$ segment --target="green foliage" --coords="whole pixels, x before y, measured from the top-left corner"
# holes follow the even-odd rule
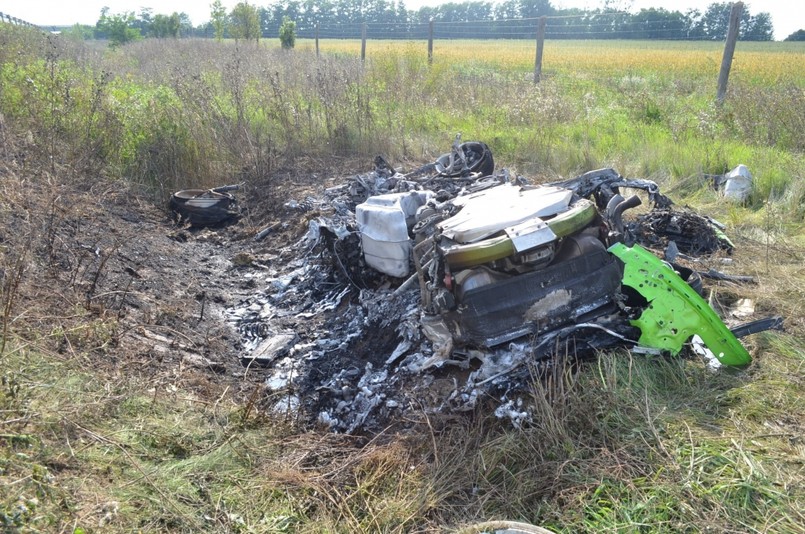
[[[152,35],[157,38],[164,38],[171,37],[175,38],[179,37],[180,29],[180,19],[178,13],[175,12],[169,16],[160,14],[157,14],[153,19],[150,30]]]
[[[692,12],[691,23],[689,30],[689,36],[696,39],[703,39],[720,41],[726,37],[729,24],[730,15],[733,3],[729,2],[715,2],[708,5],[704,13]],[[752,16],[747,5],[741,10],[739,39],[749,41],[770,41],[773,37],[773,28],[769,13],[763,12]]]
[[[533,26],[506,24],[505,20],[530,19],[543,16],[554,16],[549,23],[549,31],[556,37],[574,39],[620,39],[701,40],[724,41],[732,2],[717,2],[709,4],[703,12],[695,9],[684,11],[656,8],[644,8],[635,13],[628,13],[615,8],[615,2],[604,2],[603,7],[583,10],[577,8],[561,9],[548,0],[507,0],[499,2],[462,1],[441,3],[437,6],[423,6],[416,10],[406,10],[404,4],[391,1],[358,3],[353,0],[337,0],[330,2],[287,2],[275,0],[261,11],[263,29],[270,34],[280,27],[284,18],[288,17],[297,22],[301,28],[310,29],[318,25],[331,29],[347,24],[353,25],[362,21],[382,27],[373,36],[369,27],[370,38],[388,39],[396,37],[410,39],[411,23],[421,28],[431,20],[444,23],[474,23],[467,31],[467,37],[487,38],[512,38],[533,39]],[[740,40],[767,41],[772,39],[773,31],[770,15],[764,11],[753,15],[746,5],[742,13]]]
[[[104,39],[108,39],[112,48],[143,38],[141,32],[137,25],[138,20],[132,11],[119,14],[109,15],[109,9],[104,7],[101,12],[101,16],[96,24],[95,31],[96,38]]]
[[[76,24],[71,27],[62,31],[61,35],[72,39],[83,40],[81,41],[93,39],[94,35],[94,30],[92,26],[79,24]]]
[[[239,39],[259,41],[260,35],[260,19],[257,8],[247,2],[239,2],[232,10],[229,17],[229,25],[230,35],[237,40]]]
[[[786,37],[785,41],[805,41],[805,29],[799,29],[791,34],[787,37]]]
[[[225,7],[222,4],[220,0],[215,0],[210,6],[211,11],[210,16],[214,31],[215,39],[219,41],[223,39],[226,30],[227,22],[227,15]]]
[[[281,25],[279,29],[279,40],[283,49],[293,49],[296,41],[296,23],[288,17],[284,17]]]

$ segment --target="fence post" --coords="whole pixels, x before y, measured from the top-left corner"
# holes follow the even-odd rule
[[[434,23],[432,18],[429,22],[428,46],[428,64],[431,65],[433,58],[433,47]]]
[[[536,54],[534,72],[534,82],[535,84],[539,83],[541,77],[542,63],[544,44],[545,30],[547,18],[546,16],[541,16],[538,21],[536,47]]]
[[[730,14],[729,25],[718,81],[717,96],[717,102],[722,103],[726,95],[728,80],[737,39],[739,32],[740,18],[743,7],[743,2],[736,2],[733,6]]]
[[[361,55],[361,59],[363,63],[365,61],[366,49],[367,24],[365,21],[362,25],[362,34]]]
[[[319,26],[317,23],[315,26],[315,48],[316,56],[318,59],[319,55]]]

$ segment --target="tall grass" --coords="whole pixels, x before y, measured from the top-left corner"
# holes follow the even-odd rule
[[[791,337],[769,337],[762,362],[748,374],[717,374],[693,362],[607,354],[592,362],[554,374],[556,381],[534,384],[534,423],[516,431],[482,412],[459,418],[425,418],[407,434],[361,438],[300,432],[270,417],[247,415],[244,407],[223,397],[225,390],[211,392],[218,402],[205,401],[182,376],[163,374],[139,377],[134,366],[124,366],[129,375],[105,376],[100,388],[97,374],[84,369],[80,360],[65,360],[19,348],[5,357],[0,402],[5,418],[0,477],[9,491],[0,492],[0,518],[5,528],[28,528],[41,531],[102,530],[109,533],[136,530],[214,532],[439,532],[487,519],[526,521],[560,532],[802,532],[804,494],[801,443],[802,383],[779,380],[783,376],[801,376],[802,344]]]
[[[544,81],[535,86],[529,78],[530,59],[515,59],[507,43],[466,43],[440,52],[429,66],[418,44],[377,44],[365,65],[342,43],[325,43],[317,60],[304,42],[295,52],[209,41],[146,41],[104,52],[0,24],[0,301],[3,323],[0,380],[0,523],[6,531],[98,532],[438,532],[484,519],[528,520],[563,532],[802,532],[805,479],[803,472],[803,291],[801,230],[805,213],[802,86],[801,49],[781,45],[745,46],[725,106],[713,103],[716,45],[704,44],[697,50],[671,50],[679,45],[611,43],[592,53],[586,43],[552,43]],[[446,149],[456,133],[489,143],[498,163],[539,181],[611,164],[628,176],[656,178],[679,202],[691,202],[735,226],[740,244],[733,257],[762,281],[742,290],[765,310],[786,314],[788,333],[756,336],[749,344],[756,362],[746,371],[716,374],[695,361],[651,359],[618,352],[578,366],[559,366],[550,381],[535,380],[531,394],[536,410],[532,424],[514,430],[483,411],[462,416],[413,415],[407,433],[362,437],[337,436],[296,428],[254,407],[259,384],[244,383],[236,395],[212,380],[203,387],[187,371],[128,360],[105,364],[119,338],[119,318],[93,308],[91,285],[103,268],[102,254],[79,254],[60,239],[93,214],[69,194],[73,190],[107,194],[123,178],[162,199],[172,190],[246,180],[281,196],[276,176],[311,157],[332,165],[340,157],[362,162],[381,152],[398,166],[424,163]],[[738,163],[746,163],[756,176],[756,190],[746,206],[724,204],[702,175],[721,173]],[[45,292],[53,280],[68,281],[58,294]],[[725,285],[714,290],[713,299],[739,291]]]
[[[500,162],[530,175],[568,175],[607,165],[637,176],[668,176],[672,181],[706,173],[721,173],[742,162],[755,169],[760,186],[753,202],[759,206],[775,190],[791,189],[801,175],[803,109],[801,55],[776,44],[740,50],[727,104],[719,108],[713,103],[716,49],[711,45],[666,46],[626,43],[555,42],[546,59],[546,79],[536,87],[530,80],[530,64],[516,60],[520,50],[532,52],[515,43],[450,42],[430,66],[416,44],[379,44],[364,66],[354,54],[312,56],[305,48],[293,51],[203,40],[160,41],[146,40],[99,55],[78,53],[53,37],[3,60],[1,109],[6,116],[27,120],[52,153],[57,139],[63,140],[72,160],[85,163],[94,155],[121,174],[165,193],[175,188],[242,180],[263,181],[299,155],[369,157],[380,152],[396,160],[422,162],[443,151],[456,132],[488,142]],[[345,44],[324,42],[324,51]]]
[[[723,532],[797,532],[803,517],[797,504],[804,494],[795,487],[802,471],[780,467],[781,458],[769,453],[792,435],[768,435],[762,426],[742,426],[741,406],[757,405],[746,388],[771,386],[761,378],[717,375],[695,364],[603,354],[596,363],[565,378],[559,394],[538,384],[534,392],[539,410],[534,425],[518,432],[500,431],[494,427],[461,426],[445,431],[441,464],[435,467],[444,512],[449,516],[455,500],[481,518],[514,518],[569,532],[697,532],[711,530]],[[786,408],[801,412],[801,398],[786,395]],[[775,364],[798,366],[797,357],[776,359]],[[788,465],[801,455],[796,453],[783,462]]]

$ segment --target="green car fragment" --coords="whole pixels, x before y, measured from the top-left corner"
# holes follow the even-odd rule
[[[677,354],[691,337],[696,334],[701,337],[707,347],[723,365],[742,366],[749,364],[752,359],[746,349],[714,311],[669,265],[638,245],[630,248],[617,242],[608,249],[624,263],[623,284],[632,287],[648,301],[648,305],[639,318],[630,322],[641,330],[640,344]]]

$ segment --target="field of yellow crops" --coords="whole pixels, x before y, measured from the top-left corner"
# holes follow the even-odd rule
[[[543,72],[547,74],[614,74],[632,73],[693,77],[712,77],[720,68],[723,52],[723,42],[664,41],[550,40],[544,43]],[[739,42],[733,59],[732,76],[751,83],[769,83],[792,82],[800,86],[804,82],[800,73],[805,72],[805,43],[789,42]],[[500,70],[529,72],[533,70],[536,46],[534,41],[520,40],[438,40],[434,42],[433,62],[440,63],[486,65]],[[421,55],[423,59],[427,56],[427,42],[423,41],[369,41],[366,46],[367,59],[383,54]],[[321,52],[360,55],[361,40],[329,40],[320,40]],[[305,50],[315,48],[312,40],[300,39],[296,47]]]

